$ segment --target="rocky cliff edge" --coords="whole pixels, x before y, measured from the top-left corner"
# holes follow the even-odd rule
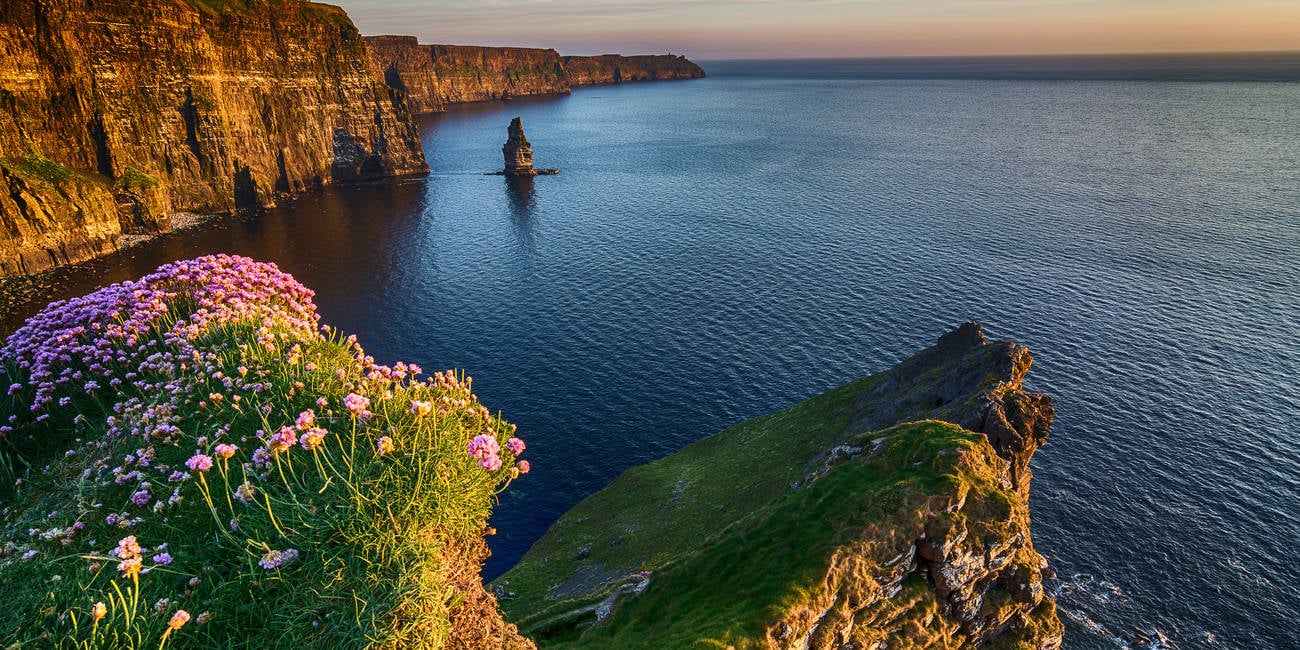
[[[1029,459],[1046,438],[1053,414],[1050,397],[1023,390],[1022,381],[1032,361],[1025,348],[1006,341],[989,343],[974,323],[966,324],[888,372],[859,380],[780,412],[751,420],[691,445],[672,457],[633,469],[565,514],[513,569],[494,584],[509,618],[542,646],[573,647],[893,648],[1011,647],[1055,649],[1061,645],[1063,627],[1041,583],[1046,562],[1033,548],[1028,507]]]

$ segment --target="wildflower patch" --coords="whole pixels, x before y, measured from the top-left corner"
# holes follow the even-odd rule
[[[529,469],[516,428],[478,403],[469,378],[452,370],[427,375],[416,364],[379,365],[355,341],[321,325],[309,290],[271,264],[221,254],[170,264],[139,280],[112,285],[80,298],[53,303],[7,339],[0,356],[0,471],[0,585],[9,599],[0,625],[0,646],[77,647],[442,647],[447,641],[450,613],[459,602],[441,552],[481,536],[496,494]]]

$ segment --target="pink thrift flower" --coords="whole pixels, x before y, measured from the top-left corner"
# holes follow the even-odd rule
[[[314,427],[307,431],[302,435],[300,444],[304,450],[312,451],[322,446],[324,441],[325,435],[329,432],[318,427]]]
[[[522,439],[516,437],[512,437],[507,440],[506,447],[510,452],[512,454],[517,456],[525,450],[526,446]]]
[[[186,466],[193,471],[205,472],[211,469],[213,465],[213,461],[211,457],[203,454],[196,453],[185,462]]]
[[[516,466],[520,474],[526,474],[531,470],[529,461],[525,460],[520,460]]]
[[[300,413],[296,420],[296,425],[299,430],[308,430],[315,426],[315,415],[313,411],[307,410]]]
[[[370,399],[355,393],[349,393],[343,400],[343,404],[346,409],[354,415],[359,415],[365,412],[370,404]]]
[[[215,449],[215,452],[218,457],[225,459],[230,459],[238,450],[238,446],[231,444],[218,444]]]
[[[188,623],[191,618],[190,614],[186,611],[182,609],[177,611],[170,619],[168,623],[169,630],[178,630]]]
[[[428,415],[432,409],[432,405],[430,402],[413,400],[411,404],[411,412],[416,415],[421,416]]]
[[[287,450],[297,443],[297,434],[293,427],[286,426],[281,428],[278,432],[271,437],[268,443],[268,447],[275,452],[283,452]]]

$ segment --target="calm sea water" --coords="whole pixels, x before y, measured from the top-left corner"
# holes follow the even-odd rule
[[[222,251],[275,261],[315,290],[326,321],[356,333],[377,358],[468,369],[482,400],[520,424],[535,471],[502,496],[488,577],[507,569],[559,514],[630,466],[659,458],[705,435],[894,364],[963,320],[980,320],[989,334],[1028,344],[1037,359],[1031,386],[1054,395],[1059,413],[1050,444],[1036,456],[1033,507],[1035,542],[1061,576],[1051,583],[1069,626],[1067,648],[1111,648],[1162,637],[1161,647],[1291,648],[1300,634],[1300,264],[1300,57],[779,62],[712,63],[706,80],[584,89],[567,97],[468,107],[428,119],[423,126],[431,176],[323,191],[262,215],[234,218],[6,289],[6,330],[46,301],[145,273],[166,260]],[[498,168],[506,124],[521,114],[539,166],[562,168],[562,174],[518,183],[482,174]]]

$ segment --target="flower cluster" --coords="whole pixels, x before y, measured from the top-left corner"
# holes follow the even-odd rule
[[[110,553],[120,560],[117,569],[126,577],[133,577],[140,573],[142,566],[142,550],[134,535],[130,535],[120,540],[116,548]]]
[[[211,332],[235,323],[258,323],[257,340],[269,348],[285,337],[309,338],[316,335],[318,323],[312,292],[272,264],[231,255],[214,255],[168,264],[139,280],[114,284],[89,294],[51,304],[12,334],[0,351],[0,362],[10,362],[25,371],[34,390],[29,409],[36,414],[56,402],[57,391],[92,393],[106,385],[115,389],[126,381],[146,392],[157,387],[147,378],[180,365],[200,352],[195,343]]]
[[[258,565],[262,568],[268,570],[273,570],[293,562],[299,558],[299,552],[295,549],[290,548],[283,551],[277,550],[268,550],[266,554],[258,561]]]
[[[490,471],[501,469],[503,463],[499,456],[500,450],[499,444],[494,436],[487,434],[480,434],[468,443],[467,448],[470,457],[477,459],[479,466]]]

